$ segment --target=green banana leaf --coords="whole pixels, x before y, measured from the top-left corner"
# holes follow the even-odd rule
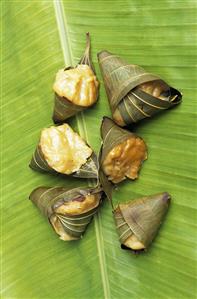
[[[1,248],[3,252],[2,267],[2,282],[1,295],[3,299],[13,298],[20,299],[79,299],[112,299],[195,298],[196,294],[196,223],[196,130],[196,72],[195,67],[197,48],[195,22],[197,11],[196,3],[192,0],[155,0],[151,1],[139,0],[101,0],[29,1],[3,1],[1,13],[2,17],[3,57],[2,72],[3,76],[2,129],[2,212]],[[139,179],[133,182],[126,181],[118,186],[113,198],[114,204],[146,195],[167,191],[172,195],[171,207],[158,236],[147,253],[136,256],[129,252],[121,250],[109,203],[105,202],[81,241],[67,243],[59,240],[46,221],[28,199],[30,193],[36,186],[85,186],[87,181],[76,179],[65,179],[33,172],[28,167],[29,161],[38,139],[40,130],[52,124],[53,98],[52,85],[56,71],[62,67],[76,64],[83,52],[85,44],[85,34],[88,30],[91,34],[92,55],[97,74],[101,84],[99,101],[95,106],[69,121],[98,153],[100,145],[100,135],[99,128],[103,115],[111,116],[95,53],[105,49],[119,55],[131,63],[138,64],[152,73],[156,73],[183,93],[183,100],[182,104],[134,127],[134,131],[143,138],[148,145],[149,156],[141,171]]]

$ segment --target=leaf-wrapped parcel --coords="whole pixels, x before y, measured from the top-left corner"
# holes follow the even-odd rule
[[[157,233],[167,211],[169,206],[170,200],[170,195],[166,192],[140,198],[127,203],[119,204],[114,211],[114,217],[119,238],[121,245],[122,249],[130,249],[135,251],[147,249],[155,237]]]
[[[90,40],[89,33],[87,33],[87,42],[85,51],[83,56],[80,61],[76,67],[67,67],[58,71],[56,77],[53,87],[55,94],[55,99],[53,117],[53,121],[56,123],[63,123],[67,119],[73,116],[79,112],[93,105],[97,101],[98,95],[99,83],[96,77],[90,56]]]
[[[134,180],[138,177],[138,173],[143,161],[147,159],[147,148],[145,143],[143,139],[133,133],[121,128],[114,123],[110,118],[104,117],[102,122],[101,129],[101,135],[103,142],[101,149],[99,160],[100,166],[106,177],[113,183],[118,183],[122,181],[127,178]]]
[[[149,73],[138,65],[129,64],[118,56],[106,51],[98,52],[98,59],[104,83],[110,107],[112,112],[112,116],[114,120],[118,125],[123,126],[135,123],[145,118],[149,118],[166,109],[173,107],[181,102],[182,96],[180,92],[169,85],[156,75]]]
[[[73,189],[60,187],[39,187],[32,191],[29,198],[49,221],[55,232],[61,237],[59,238],[65,241],[74,240],[80,239],[83,235],[93,216],[97,211],[101,202],[102,194],[101,188],[82,188],[78,187]]]
[[[97,157],[90,147],[77,133],[73,131],[71,127],[67,124],[56,126],[52,126],[48,128],[43,129],[41,132],[40,140],[33,155],[30,163],[30,167],[34,170],[42,172],[48,172],[56,174],[70,175],[75,177],[84,178],[98,178],[98,164]]]

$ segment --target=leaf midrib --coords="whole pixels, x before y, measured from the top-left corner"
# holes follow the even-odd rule
[[[53,1],[58,30],[60,39],[61,47],[62,48],[65,65],[74,65],[73,57],[72,54],[71,45],[67,28],[67,24],[66,17],[61,0],[55,0]],[[103,287],[104,299],[111,299],[109,281],[107,271],[106,261],[105,258],[104,245],[100,212],[99,212],[94,216],[95,234],[97,242],[97,247],[99,260],[99,264],[101,273],[101,278]],[[85,138],[88,143],[88,134],[85,120],[83,111],[76,116],[77,124],[78,129],[81,136]]]

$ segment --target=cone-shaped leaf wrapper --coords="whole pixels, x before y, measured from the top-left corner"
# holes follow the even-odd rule
[[[106,51],[98,52],[98,59],[106,90],[114,121],[119,125],[122,126],[137,122],[144,118],[151,117],[157,113],[173,106],[181,102],[182,96],[179,91],[171,87],[156,75],[148,73],[144,69],[137,65],[133,65],[129,64],[116,55],[114,55]]]
[[[119,204],[117,208],[114,211],[114,216],[117,230],[119,235],[119,239],[121,243],[123,249],[141,250],[147,248],[151,243],[156,235],[166,213],[170,202],[170,196],[167,192],[162,193],[137,199],[128,203],[124,204]]]
[[[80,239],[85,231],[87,226],[90,222],[93,216],[97,211],[101,200],[102,192],[100,188],[77,188],[71,189],[60,187],[37,187],[30,195],[30,199],[41,211],[48,219],[50,223],[54,229],[61,239],[66,241]]]
[[[140,168],[142,163],[147,157],[147,150],[145,142],[141,138],[134,134],[126,130],[121,128],[114,123],[110,118],[104,117],[101,127],[101,135],[103,140],[103,144],[101,149],[100,158],[100,166],[104,173],[108,178],[108,179],[114,183],[118,183],[127,178],[134,179],[138,178],[138,172]]]
[[[75,132],[72,129],[68,124],[64,124],[59,126],[46,128],[42,130],[40,140],[31,161],[30,166],[33,170],[36,170],[42,172],[50,172],[56,174],[70,175],[81,178],[98,178],[98,163],[96,155],[94,154],[92,150],[80,136]]]
[[[57,74],[53,87],[54,92],[55,90],[55,102],[54,106],[53,119],[55,123],[61,123],[70,117],[87,108],[93,105],[97,101],[99,84],[95,75],[93,66],[91,61],[90,54],[90,40],[89,33],[87,33],[87,42],[85,52],[79,63],[76,67],[68,67],[64,69],[59,70]]]

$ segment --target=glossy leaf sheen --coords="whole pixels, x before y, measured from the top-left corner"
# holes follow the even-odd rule
[[[3,264],[3,273],[2,298],[33,299],[72,299],[103,298],[107,299],[146,298],[195,298],[195,266],[196,256],[194,249],[196,244],[195,232],[196,190],[196,157],[194,153],[196,145],[196,111],[194,107],[196,100],[196,71],[194,67],[196,59],[196,31],[194,25],[196,17],[196,6],[194,1],[172,0],[154,1],[136,0],[98,1],[94,0],[74,1],[64,0],[61,7],[58,1],[41,1],[2,1],[4,59],[3,66],[3,120],[2,124],[3,144],[2,176],[3,180],[3,238],[2,247],[4,255]],[[172,201],[167,217],[149,251],[136,257],[131,252],[121,251],[109,203],[106,201],[81,241],[67,243],[59,240],[46,221],[28,199],[29,193],[39,185],[71,187],[81,186],[83,180],[70,178],[66,179],[34,172],[29,169],[28,164],[38,139],[40,130],[52,124],[53,96],[52,86],[56,71],[66,65],[74,65],[78,62],[85,47],[84,35],[88,30],[91,34],[92,56],[98,78],[101,82],[100,99],[96,105],[77,116],[76,120],[70,119],[69,123],[83,135],[97,153],[101,142],[99,129],[103,115],[111,116],[95,53],[105,49],[116,53],[129,62],[144,67],[148,72],[157,74],[183,93],[183,100],[182,104],[147,121],[143,121],[131,129],[146,141],[149,151],[149,157],[142,169],[139,179],[133,182],[127,181],[119,185],[113,199],[114,203],[123,202],[139,197],[166,191],[172,195]]]

